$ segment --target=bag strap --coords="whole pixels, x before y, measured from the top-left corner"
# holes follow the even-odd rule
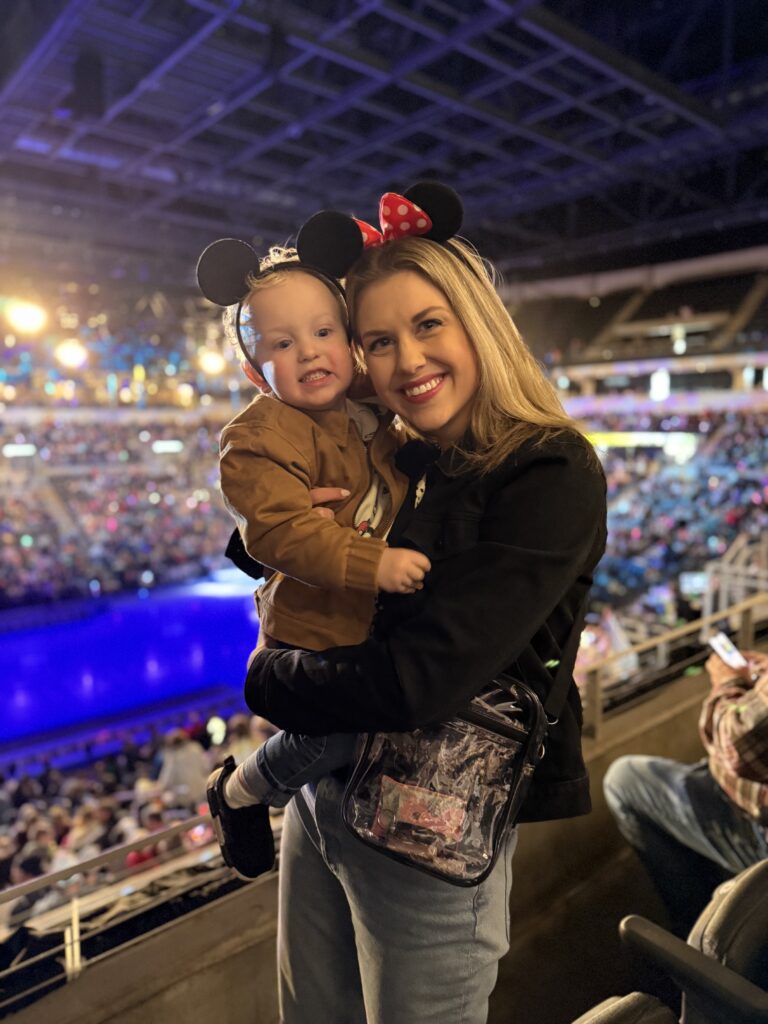
[[[550,726],[556,723],[565,701],[572,678],[572,670],[567,667],[575,656],[583,627],[589,591],[587,591],[577,608],[572,626],[566,639],[552,686],[542,707]],[[494,685],[514,695],[515,679],[502,672],[494,681]]]
[[[584,623],[589,592],[588,589],[576,610],[571,629],[562,650],[558,667],[554,677],[552,686],[543,705],[550,726],[556,723],[566,699],[568,690],[572,679],[572,667],[568,667],[575,658]]]

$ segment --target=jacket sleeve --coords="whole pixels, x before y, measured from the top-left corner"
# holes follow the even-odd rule
[[[703,705],[699,724],[701,737],[708,754],[721,765],[740,777],[762,782],[768,781],[768,674],[764,674],[754,685],[737,677],[713,689]]]
[[[309,491],[312,486],[309,463],[305,456],[269,427],[263,427],[256,431],[224,431],[220,461],[221,488],[226,506],[235,519],[247,553],[258,562],[307,584],[325,589],[376,591],[376,575],[385,543],[377,539],[360,537],[353,528],[341,526],[332,520],[320,517],[313,510]]]
[[[263,651],[252,661],[246,681],[246,699],[252,710],[284,728],[314,734],[331,731],[406,730],[437,721],[456,712],[516,659],[580,575],[605,530],[605,485],[601,470],[585,465],[583,457],[546,457],[534,457],[493,493],[485,509],[478,542],[434,564],[415,614],[396,625],[385,639],[373,637],[358,647],[336,648],[317,654],[299,651]]]

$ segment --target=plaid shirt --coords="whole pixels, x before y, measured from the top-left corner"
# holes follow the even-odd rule
[[[700,734],[709,757],[709,767],[711,774],[730,799],[752,817],[768,826],[768,673],[764,673],[754,685],[738,676],[714,688],[703,706],[699,722]]]

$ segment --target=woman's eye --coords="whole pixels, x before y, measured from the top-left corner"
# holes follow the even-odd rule
[[[367,351],[372,352],[376,351],[380,349],[388,344],[390,339],[386,337],[382,337],[374,339],[368,343]]]
[[[425,330],[430,330],[434,328],[442,325],[442,321],[435,318],[431,318],[420,322],[419,327]]]

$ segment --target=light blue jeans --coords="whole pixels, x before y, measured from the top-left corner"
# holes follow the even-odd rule
[[[518,830],[511,830],[492,873],[479,887],[461,888],[405,866],[364,845],[347,831],[341,819],[342,783],[332,776],[304,787],[286,810],[281,843],[278,959],[281,1024],[446,1024],[485,1024],[489,997],[496,981],[499,960],[509,948],[509,898],[512,881],[512,861]]]
[[[357,734],[347,733],[314,737],[280,730],[242,762],[243,781],[250,792],[259,802],[275,807],[284,807],[305,784],[318,781],[330,773],[354,762]]]
[[[606,800],[621,833],[638,854],[669,911],[671,926],[680,935],[684,937],[720,882],[768,856],[768,838],[765,828],[751,818],[729,799],[710,775],[705,761],[689,765],[665,758],[631,755],[622,757],[612,764],[605,776],[603,786]]]

